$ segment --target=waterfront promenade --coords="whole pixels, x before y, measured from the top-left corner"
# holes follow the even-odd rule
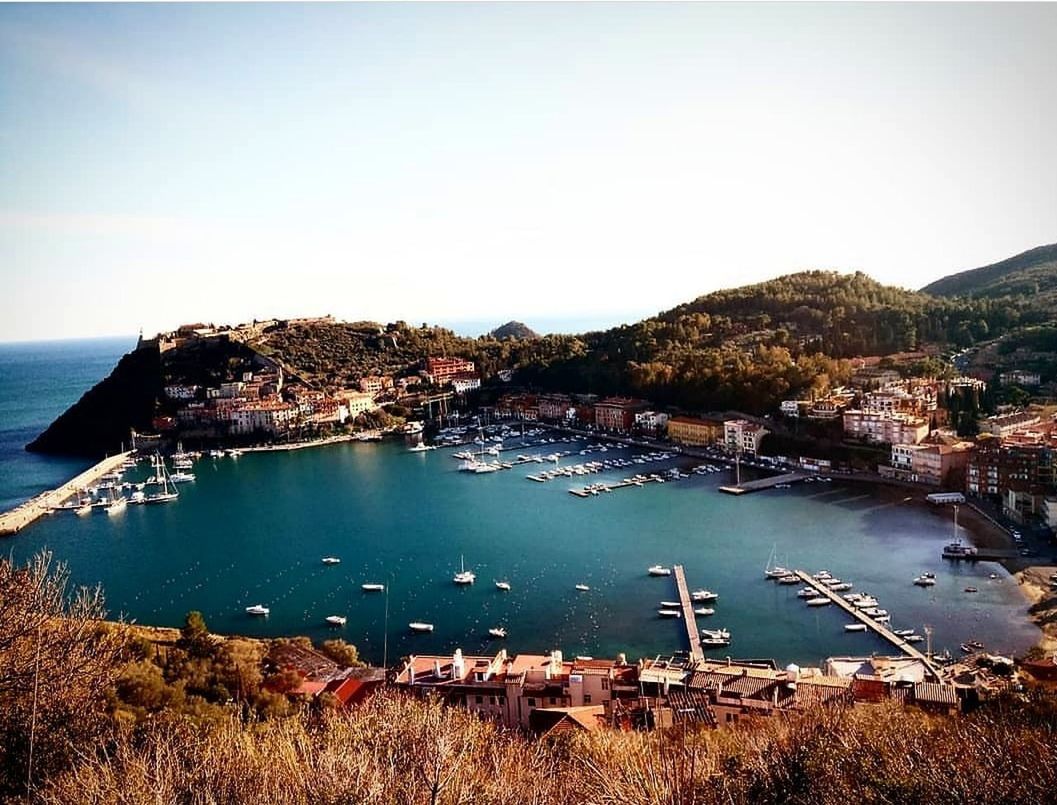
[[[786,474],[768,477],[745,482],[735,485],[719,486],[719,491],[735,495],[740,495],[775,487],[781,484],[789,484],[801,481],[808,477],[808,474],[799,472],[791,472]]]
[[[43,492],[11,510],[0,515],[0,536],[15,534],[47,513],[73,495],[79,490],[91,485],[104,475],[119,468],[131,453],[123,452],[104,459],[55,489]]]

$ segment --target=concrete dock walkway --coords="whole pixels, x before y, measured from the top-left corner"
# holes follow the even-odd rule
[[[930,658],[902,637],[896,634],[884,624],[878,622],[850,603],[839,594],[835,592],[803,570],[795,570],[794,573],[806,584],[838,606],[861,623],[865,624],[868,629],[889,642],[902,652],[924,663],[934,677],[938,678],[938,673]]]
[[[0,536],[13,535],[46,514],[82,489],[91,485],[104,475],[120,467],[132,453],[124,452],[106,458],[55,489],[43,492],[11,510],[0,515]]]
[[[704,656],[692,601],[686,582],[684,569],[683,565],[675,565],[673,569],[677,591],[682,610],[682,621],[686,629],[690,648],[690,655],[693,660],[703,660]]]

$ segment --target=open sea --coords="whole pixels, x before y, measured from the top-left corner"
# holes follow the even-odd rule
[[[715,616],[699,618],[699,627],[731,629],[732,645],[710,654],[814,664],[826,656],[893,652],[890,645],[869,634],[844,632],[847,617],[833,607],[807,608],[795,594],[799,586],[779,586],[762,578],[773,549],[780,564],[815,571],[823,568],[875,595],[892,615],[892,628],[933,628],[936,651],[976,638],[996,652],[1023,651],[1039,637],[1013,579],[996,563],[952,564],[939,556],[953,529],[949,519],[877,495],[861,485],[813,484],[731,498],[716,491],[731,471],[624,489],[584,499],[567,494],[570,487],[700,463],[685,457],[594,475],[538,483],[525,479],[539,464],[483,475],[459,473],[450,448],[412,454],[398,443],[351,443],[287,453],[265,453],[196,462],[196,482],[181,485],[179,501],[161,506],[129,506],[121,515],[56,513],[8,540],[3,548],[19,562],[46,548],[68,564],[76,583],[103,586],[111,613],[149,624],[179,626],[187,610],[201,610],[214,631],[263,636],[344,637],[372,661],[382,662],[387,633],[389,661],[407,653],[468,652],[563,650],[568,655],[650,657],[686,648],[683,625],[656,617],[660,601],[675,598],[673,579],[648,577],[647,566],[684,564],[691,589],[705,587],[719,593]],[[114,365],[135,339],[0,345],[0,506],[6,508],[82,470],[87,462],[31,456],[21,448]],[[628,449],[580,457],[583,441],[517,449],[505,455],[575,451],[563,464],[629,455]],[[461,588],[451,582],[463,556],[477,583]],[[937,586],[923,589],[910,582],[923,571],[935,571]],[[269,618],[251,618],[243,609],[258,602],[271,608]],[[433,634],[410,634],[409,621],[434,622]],[[490,640],[486,630],[501,624],[510,632],[506,641]],[[386,583],[389,594],[361,592],[363,582]],[[327,627],[325,616],[346,615],[346,627]],[[509,580],[511,592],[496,590],[494,580]],[[132,481],[150,473],[146,465],[128,475]],[[325,567],[320,558],[333,555],[342,563]]]

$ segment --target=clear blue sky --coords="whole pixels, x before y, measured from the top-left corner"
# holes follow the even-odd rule
[[[601,321],[648,314],[714,289],[811,267],[866,271],[882,281],[911,287],[1057,239],[1057,5],[736,5],[237,4],[231,5],[0,5],[0,340],[154,331],[191,320],[238,321],[256,317],[333,313],[339,317],[444,321]]]

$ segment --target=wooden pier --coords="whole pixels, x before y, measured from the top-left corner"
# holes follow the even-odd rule
[[[868,629],[889,642],[902,652],[913,658],[921,661],[934,677],[938,678],[937,670],[928,656],[886,626],[867,615],[838,594],[803,570],[793,571],[803,582],[838,606],[861,623],[866,625]]]
[[[129,456],[130,452],[124,452],[106,458],[57,488],[41,493],[11,510],[0,515],[0,536],[15,534],[28,525],[45,515],[80,490],[92,484],[104,475],[119,468]]]
[[[675,565],[673,569],[677,592],[682,608],[682,620],[687,632],[691,659],[696,660],[703,660],[704,656],[692,601],[687,586],[683,565]]]
[[[803,480],[810,476],[804,473],[792,472],[786,474],[744,482],[740,484],[719,487],[719,491],[735,495],[740,495],[775,487],[780,484],[789,484]]]

